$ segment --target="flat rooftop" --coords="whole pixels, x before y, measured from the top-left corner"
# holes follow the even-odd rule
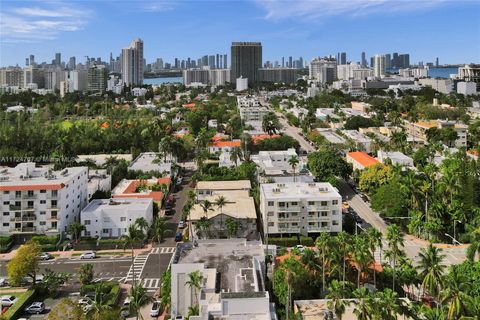
[[[247,241],[244,239],[216,239],[214,240],[198,240],[195,248],[191,243],[179,244],[174,259],[174,264],[187,264],[202,263],[208,269],[215,269],[219,278],[220,288],[221,292],[251,292],[264,291],[262,277],[262,267],[258,262],[263,261],[264,251],[261,241]],[[261,257],[259,260],[254,259]]]
[[[96,211],[103,210],[114,210],[120,212],[128,210],[147,210],[153,200],[145,198],[124,198],[120,199],[114,198],[116,199],[94,199],[82,210],[82,214],[85,213],[92,213]]]
[[[342,144],[346,143],[346,140],[331,129],[325,128],[317,128],[317,130],[319,133],[321,135],[328,141],[331,143],[336,144]]]
[[[171,170],[173,160],[171,156],[166,156],[166,162],[162,156],[159,160],[160,162],[156,163],[157,157],[157,153],[153,152],[147,152],[145,153],[141,153],[136,159],[132,161],[128,168],[130,170],[149,172],[147,171],[170,172]]]
[[[282,199],[295,199],[302,198],[325,197],[341,197],[337,190],[329,183],[315,183],[293,182],[291,183],[279,183],[261,184],[261,190],[267,199],[271,199],[275,198]]]
[[[364,135],[358,131],[356,130],[342,130],[342,133],[353,140],[360,142],[362,142],[367,143],[372,141],[373,140]]]
[[[214,204],[218,196],[223,195],[226,200],[226,204],[221,210],[215,205],[208,211],[207,215],[209,219],[222,214],[229,216],[236,219],[257,219],[253,197],[250,198],[247,191],[229,191],[225,192],[218,192],[211,196],[204,198]],[[190,211],[189,220],[199,220],[206,215],[205,214],[200,204],[195,204]]]
[[[205,190],[205,189],[212,190],[244,190],[251,189],[251,185],[250,180],[233,180],[231,181],[201,181],[197,182],[197,184],[196,189],[200,189]]]
[[[0,167],[0,190],[10,191],[15,190],[22,190],[59,189],[63,188],[67,184],[74,178],[83,171],[88,169],[85,167],[71,167],[56,171],[50,170],[44,167],[38,167],[38,169],[32,161],[27,163],[21,163],[14,167]]]

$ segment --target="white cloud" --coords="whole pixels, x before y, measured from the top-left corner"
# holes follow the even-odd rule
[[[320,20],[330,17],[342,15],[353,16],[361,16],[370,14],[387,13],[392,13],[402,11],[412,11],[421,10],[438,6],[452,0],[292,0],[255,0],[256,3],[265,9],[266,13],[265,19],[278,20],[292,18],[300,18],[308,20]]]
[[[56,2],[52,4],[43,3],[42,6],[28,7],[10,7],[5,6],[0,15],[0,32],[1,42],[8,43],[29,43],[55,39],[61,34],[65,32],[73,32],[82,29],[87,23],[92,14],[92,11],[69,5],[63,5],[60,3]]]
[[[172,1],[146,1],[141,5],[141,9],[142,11],[151,12],[160,12],[169,11],[174,9],[177,3],[176,3]]]

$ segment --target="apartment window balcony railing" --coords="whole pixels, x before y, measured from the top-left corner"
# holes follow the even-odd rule
[[[12,217],[11,216],[10,221],[15,222],[29,222],[36,221],[36,215],[24,215],[20,217]]]
[[[279,217],[278,220],[280,222],[296,222],[300,221],[300,217],[296,217],[282,218]]]
[[[296,233],[300,231],[300,228],[298,227],[291,227],[287,228],[278,228],[279,232],[289,232]]]
[[[287,207],[278,207],[277,211],[278,210],[280,212],[287,212],[285,211],[292,212],[299,212],[301,208],[299,207],[301,206],[291,206]]]
[[[11,205],[9,207],[10,210],[21,210],[21,206]]]
[[[35,227],[22,227],[20,228],[12,228],[11,227],[10,232],[15,233],[25,233],[36,232],[37,228]]]
[[[22,195],[22,199],[36,199],[37,197],[37,195],[35,194],[29,194],[31,195],[27,194],[23,194],[25,195]]]

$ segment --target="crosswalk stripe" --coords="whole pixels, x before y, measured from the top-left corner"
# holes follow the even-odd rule
[[[145,255],[139,255],[135,257],[133,264],[130,268],[125,279],[125,282],[132,281],[133,281],[133,276],[134,274],[136,279],[139,279],[142,273],[147,260],[148,260],[148,256],[149,254]]]
[[[174,253],[176,249],[175,247],[155,247],[157,248],[153,248],[151,251],[152,254],[167,254]]]

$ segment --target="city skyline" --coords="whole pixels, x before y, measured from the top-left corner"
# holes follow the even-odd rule
[[[368,58],[378,54],[398,52],[410,52],[412,63],[422,62],[434,62],[438,56],[441,64],[449,64],[479,62],[480,47],[479,4],[473,1],[452,1],[430,0],[414,5],[412,1],[382,1],[360,0],[353,2],[332,3],[320,0],[312,1],[238,1],[229,4],[215,1],[200,2],[182,1],[144,1],[137,3],[126,1],[117,2],[107,1],[85,3],[77,1],[65,2],[5,1],[2,9],[0,66],[24,65],[26,57],[33,53],[37,62],[50,62],[57,52],[61,52],[65,63],[67,57],[76,56],[78,62],[84,61],[84,56],[102,57],[105,62],[112,51],[115,57],[133,38],[141,38],[145,43],[144,57],[148,63],[160,57],[167,61],[172,61],[177,57],[195,57],[214,52],[228,52],[232,41],[260,41],[263,46],[263,62],[280,60],[282,56],[302,56],[308,61],[314,57],[346,52],[348,61],[360,62],[362,50]],[[463,46],[470,50],[458,50]]]

